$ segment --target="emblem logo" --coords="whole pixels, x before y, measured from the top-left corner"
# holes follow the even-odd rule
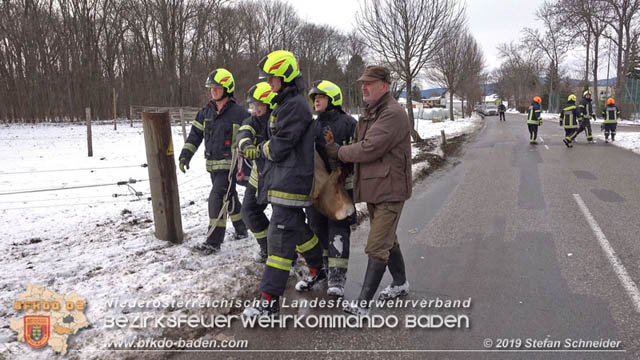
[[[26,343],[32,347],[36,348],[40,348],[46,345],[49,339],[50,335],[50,316],[32,315],[26,315],[24,318],[24,336]]]

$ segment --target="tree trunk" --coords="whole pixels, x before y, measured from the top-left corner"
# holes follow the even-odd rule
[[[584,81],[587,85],[588,84],[588,80],[590,67],[589,68],[590,56],[590,44],[591,34],[589,31],[587,35],[586,48],[586,57],[585,66]]]
[[[416,142],[422,142],[423,140],[415,129],[415,123],[412,104],[412,79],[408,78],[406,82],[406,97],[407,103],[406,101],[408,115],[411,128],[411,135],[415,143]]]
[[[450,120],[453,121],[454,121],[453,100],[453,91],[450,90],[449,92],[450,102],[450,110],[449,112],[450,116]]]
[[[597,35],[594,39],[594,55],[593,66],[592,71],[593,71],[594,91],[593,98],[595,105],[595,111],[598,117],[600,113],[600,104],[598,86],[598,67],[599,45],[599,38]]]

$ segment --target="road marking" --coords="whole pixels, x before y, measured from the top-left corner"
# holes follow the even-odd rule
[[[640,313],[640,292],[637,286],[631,278],[620,260],[616,255],[614,250],[609,243],[601,229],[591,214],[589,210],[581,198],[579,194],[573,194],[574,198],[592,229],[600,245],[612,266],[613,266],[615,272],[634,304],[636,312]]]
[[[547,150],[551,150],[550,149],[546,144],[544,145]]]
[[[544,139],[541,137],[539,137],[542,143],[543,141],[544,143]]]

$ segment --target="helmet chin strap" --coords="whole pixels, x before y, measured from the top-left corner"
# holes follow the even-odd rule
[[[223,90],[223,95],[218,99],[213,98],[214,101],[216,102],[221,101],[226,97],[230,97],[230,94],[225,90],[224,92]]]

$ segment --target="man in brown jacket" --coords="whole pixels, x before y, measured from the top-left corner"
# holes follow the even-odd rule
[[[408,293],[409,285],[406,279],[405,268],[396,233],[398,223],[405,200],[410,198],[412,190],[411,148],[410,127],[407,113],[390,94],[390,70],[381,66],[368,66],[359,80],[362,84],[363,99],[367,105],[357,124],[354,144],[340,146],[336,144],[327,148],[328,156],[347,162],[355,163],[354,202],[366,202],[370,220],[370,231],[365,251],[369,258],[363,286],[359,298],[358,305],[345,308],[347,312],[357,315],[368,315],[369,305],[379,285],[387,266],[393,278],[392,283],[380,293],[379,300],[389,300]]]

